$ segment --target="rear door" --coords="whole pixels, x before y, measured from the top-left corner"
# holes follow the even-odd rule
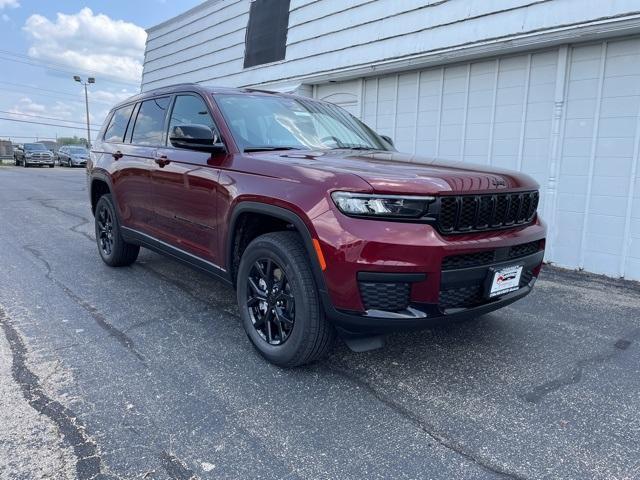
[[[157,150],[156,155],[157,164],[152,172],[153,200],[159,237],[163,240],[186,251],[216,264],[222,264],[217,251],[216,196],[220,171],[217,167],[226,153],[213,156],[209,153],[173,148],[168,140],[167,145]],[[196,124],[205,125],[217,132],[217,128],[207,105],[200,95],[193,93],[176,94],[167,127],[169,133],[174,126]]]
[[[110,167],[113,193],[119,218],[124,226],[140,230],[145,230],[145,225],[150,221],[150,214],[148,192],[150,188],[149,181],[149,170],[152,162],[139,155],[139,150],[130,143],[132,129],[140,105],[132,103],[119,108],[113,114],[105,133],[102,145],[103,154],[112,156],[112,161]]]
[[[117,181],[122,186],[121,190],[124,201],[120,204],[124,214],[124,221],[126,226],[151,235],[156,235],[155,222],[155,215],[152,203],[151,173],[155,167],[155,157],[156,149],[164,142],[164,128],[167,112],[171,97],[167,96],[142,101],[137,105],[132,117],[126,136],[126,141],[121,150],[122,158],[116,161],[118,174]]]

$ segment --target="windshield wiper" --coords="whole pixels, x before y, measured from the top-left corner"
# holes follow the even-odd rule
[[[302,147],[284,146],[258,146],[256,147],[248,147],[244,148],[243,152],[253,152],[266,151],[289,150],[306,150]]]
[[[343,145],[335,148],[331,148],[331,150],[382,150],[379,148],[371,147],[363,145]]]

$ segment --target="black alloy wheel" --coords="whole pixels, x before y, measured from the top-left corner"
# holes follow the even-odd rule
[[[111,212],[106,205],[102,205],[100,209],[97,213],[97,223],[99,236],[98,239],[99,246],[103,254],[107,256],[110,256],[113,250],[114,241],[113,236],[113,220]]]
[[[295,300],[291,290],[291,286],[282,268],[273,260],[269,258],[255,260],[250,270],[247,280],[247,305],[253,326],[263,340],[272,345],[282,345],[289,337],[293,329],[295,318]]]

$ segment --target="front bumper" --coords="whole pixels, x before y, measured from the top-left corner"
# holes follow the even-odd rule
[[[324,274],[325,289],[321,293],[326,314],[344,334],[380,334],[395,330],[425,327],[442,320],[451,321],[480,315],[498,309],[523,297],[531,291],[543,260],[546,227],[537,217],[532,224],[509,230],[442,236],[430,225],[348,218],[333,209],[315,218],[313,222],[327,265]],[[490,268],[517,264],[523,264],[523,277],[518,290],[487,301],[481,294]],[[383,288],[369,290],[363,282],[375,281],[378,275]],[[406,306],[389,298],[399,294],[406,295]],[[393,280],[385,280],[385,276],[399,276],[394,290]],[[393,308],[371,308],[377,304],[392,305]],[[477,258],[477,263],[468,265],[463,262]]]
[[[40,157],[36,158],[30,157],[29,158],[25,157],[24,162],[30,165],[53,165],[55,162],[53,157]]]

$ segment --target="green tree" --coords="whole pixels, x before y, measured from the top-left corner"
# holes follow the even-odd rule
[[[86,139],[84,138],[80,138],[76,136],[72,136],[74,137],[58,137],[57,142],[59,146],[68,145],[86,145],[87,143]]]

